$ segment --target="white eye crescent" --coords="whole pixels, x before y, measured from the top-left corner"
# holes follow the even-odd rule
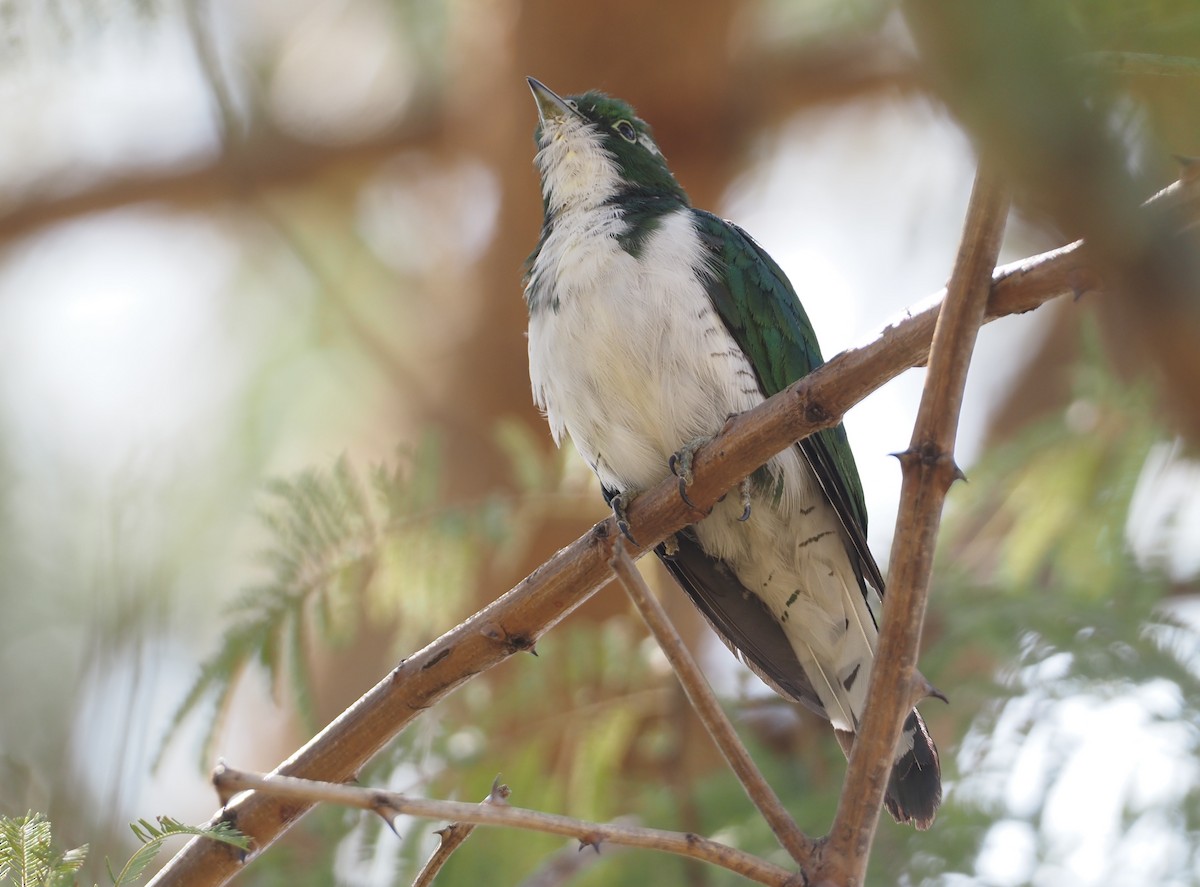
[[[632,143],[637,141],[637,132],[631,123],[626,120],[621,120],[614,125],[614,130],[626,140]]]

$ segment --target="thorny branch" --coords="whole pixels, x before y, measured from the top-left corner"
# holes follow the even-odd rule
[[[348,779],[426,708],[475,675],[526,649],[613,577],[608,566],[615,529],[609,519],[563,549],[505,595],[406,660],[274,772],[337,782]],[[688,495],[703,510],[777,452],[817,430],[834,425],[849,408],[905,370],[925,362],[941,306],[939,296],[931,303],[887,328],[869,344],[838,354],[821,368],[730,423],[725,432],[695,454],[696,479]],[[1100,281],[1083,256],[1082,241],[996,270],[992,278],[986,320],[1032,310],[1048,300],[1100,288]],[[225,883],[244,867],[243,855],[217,843],[197,839],[187,844],[150,883],[159,887],[198,887]],[[281,836],[310,807],[308,803],[287,802],[253,791],[216,814],[217,821],[231,815],[260,852]],[[635,499],[628,513],[634,536],[650,547],[699,517],[679,499],[676,484],[670,479]],[[1149,212],[1183,225],[1200,218],[1200,178],[1177,182],[1150,201]]]
[[[690,703],[752,801],[792,859],[803,869],[814,852],[814,843],[802,833],[743,745],[729,719],[660,603],[654,598],[619,537],[615,545],[611,566],[658,643],[683,687]]]
[[[612,823],[596,823],[511,806],[501,801],[481,804],[425,799],[374,789],[274,775],[257,774],[234,770],[222,764],[215,769],[212,778],[221,798],[247,790],[285,802],[302,802],[307,806],[317,803],[330,803],[374,812],[390,824],[396,816],[405,815],[489,826],[503,826],[576,838],[584,847],[599,848],[605,842],[671,853],[705,861],[733,871],[759,883],[783,887],[799,887],[801,876],[752,855],[697,835]]]
[[[476,828],[475,824],[454,821],[436,832],[440,839],[439,845],[419,872],[413,883],[413,887],[430,887],[437,875],[453,853],[463,844]],[[480,804],[506,805],[511,792],[508,786],[500,784],[497,776],[488,795]]]
[[[962,475],[954,460],[953,451],[966,377],[978,330],[984,322],[991,280],[1002,239],[1009,206],[1008,190],[985,160],[981,162],[968,208],[964,234],[932,342],[924,390],[909,449],[899,455],[904,473],[876,662],[871,674],[867,708],[851,755],[833,826],[812,879],[815,884],[862,884],[896,747],[905,719],[913,704],[929,693],[916,668],[934,553],[946,491]]]

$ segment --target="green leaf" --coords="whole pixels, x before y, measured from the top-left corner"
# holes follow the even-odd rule
[[[23,818],[0,817],[0,882],[8,882],[21,887],[57,887],[74,883],[73,875],[84,863],[88,849],[86,845],[61,853],[54,849],[51,824],[43,814],[28,812]]]
[[[249,848],[249,839],[227,822],[221,822],[213,826],[190,826],[166,816],[159,816],[156,825],[143,818],[129,826],[143,846],[137,850],[114,879],[114,887],[123,887],[139,879],[156,856],[166,840],[179,835],[205,837],[244,850]]]

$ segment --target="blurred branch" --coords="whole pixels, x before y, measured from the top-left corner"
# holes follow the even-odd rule
[[[751,800],[789,855],[803,869],[814,852],[814,844],[798,827],[749,754],[682,639],[672,625],[663,607],[654,597],[626,551],[623,540],[618,537],[610,565],[638,610],[673,669],[696,713]]]
[[[756,45],[754,51],[734,61],[739,80],[738,93],[750,110],[737,115],[744,120],[752,120],[760,127],[765,121],[780,122],[805,109],[878,95],[900,95],[925,89],[915,58],[897,45],[897,41],[875,35],[818,47],[805,47],[803,51],[774,51],[765,53]]]
[[[1106,302],[1117,357],[1134,356],[1139,369],[1152,367],[1174,423],[1195,448],[1200,444],[1200,347],[1200,253],[1195,232],[1182,235],[1160,216],[1136,212],[1137,202],[1148,186],[1136,153],[1147,146],[1112,124],[1119,98],[1096,65],[1078,63],[1093,56],[1066,5],[992,2],[950,4],[928,0],[907,0],[902,6],[931,85],[1027,206],[1050,218],[1070,236],[1085,239],[1093,253],[1091,260],[1111,291],[1123,297]],[[1157,56],[1158,73],[1195,73],[1195,65],[1183,66],[1179,57]],[[1145,71],[1150,55],[1118,54],[1109,58]]]
[[[213,774],[213,782],[222,798],[246,790],[310,806],[315,803],[329,803],[371,811],[390,823],[398,815],[450,820],[475,825],[503,826],[575,838],[585,847],[599,848],[605,842],[660,851],[702,860],[730,870],[759,883],[785,887],[799,887],[800,876],[744,852],[696,835],[611,823],[596,823],[510,806],[499,801],[474,805],[469,803],[424,799],[374,789],[274,775],[269,776],[238,771],[219,764]]]
[[[399,151],[430,145],[440,137],[443,121],[433,109],[417,105],[400,124],[352,145],[324,145],[310,143],[265,127],[209,157],[184,164],[157,169],[114,174],[65,192],[57,175],[37,182],[0,205],[0,243],[14,241],[46,226],[88,214],[102,212],[140,203],[153,203],[183,210],[210,208],[218,202],[247,200],[271,189],[305,183],[317,177],[345,174],[358,176]]]
[[[419,872],[411,887],[431,887],[434,880],[451,856],[467,839],[475,831],[476,825],[455,820],[436,832],[440,839],[439,845]],[[489,793],[481,803],[505,806],[512,790],[506,785],[500,784],[497,776]]]
[[[517,586],[403,662],[274,772],[336,782],[348,779],[426,709],[466,681],[517,652],[529,650],[537,639],[613,578],[609,566],[616,529],[611,518],[560,551]],[[942,303],[938,299],[886,329],[870,343],[843,353],[751,411],[734,418],[722,434],[697,452],[694,462],[696,480],[688,492],[699,511],[682,503],[673,477],[641,495],[630,506],[628,515],[634,535],[645,544],[632,552],[635,556],[702,516],[725,493],[774,454],[819,429],[833,426],[849,408],[905,370],[925,362]],[[1075,244],[995,270],[987,310],[987,320],[1030,310],[1051,299],[1099,286],[1083,257],[1082,244]],[[151,882],[157,886],[222,884],[244,867],[241,855],[193,840]],[[216,817],[235,816],[239,829],[251,836],[261,852],[299,819],[307,805],[281,801],[256,792],[241,797]],[[1174,213],[1187,206],[1192,223],[1200,214],[1200,181],[1178,182],[1151,201],[1153,213]]]
[[[304,184],[317,177],[360,174],[399,151],[430,146],[444,134],[443,107],[430,99],[417,103],[397,126],[352,144],[315,144],[278,131],[260,118],[243,124],[238,121],[233,97],[212,39],[207,0],[189,0],[184,6],[198,61],[210,90],[223,146],[218,153],[159,168],[125,172],[97,169],[94,180],[64,188],[62,181],[77,181],[74,168],[69,176],[53,174],[23,187],[11,187],[0,207],[0,243],[14,241],[55,223],[150,201],[184,211],[209,209],[221,202],[247,200],[267,190]],[[801,109],[883,91],[910,91],[922,87],[912,58],[896,49],[893,42],[871,37],[799,53],[781,52],[747,54],[737,66],[738,94],[745,99],[735,115],[744,121],[780,121]]]
[[[986,161],[981,162],[970,201],[962,242],[934,333],[925,385],[909,448],[900,454],[903,482],[877,655],[868,690],[869,703],[854,743],[834,822],[812,880],[816,883],[863,883],[882,803],[903,724],[914,703],[930,694],[927,683],[915,670],[944,498],[951,484],[962,475],[954,460],[953,451],[965,383],[977,333],[985,318],[991,280],[1002,240],[1009,207],[1008,191]]]

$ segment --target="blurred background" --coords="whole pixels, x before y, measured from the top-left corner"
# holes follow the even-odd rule
[[[162,814],[199,823],[217,807],[205,774],[219,755],[240,768],[272,768],[406,656],[493,599],[606,513],[598,489],[571,451],[556,454],[529,398],[520,277],[541,225],[527,74],[566,94],[600,87],[636,105],[695,204],[732,218],[756,236],[792,277],[829,356],[869,337],[948,278],[979,150],[996,156],[1018,195],[1003,256],[1014,261],[1087,235],[1115,292],[1060,301],[984,329],[969,382],[958,455],[971,481],[950,492],[921,668],[953,701],[925,709],[942,754],[947,800],[931,833],[882,824],[870,876],[875,884],[1200,884],[1200,508],[1197,250],[1132,209],[1200,156],[1200,9],[1193,0],[1068,0],[954,5],[831,0],[587,4],[541,0],[6,0],[0,6],[0,814],[47,813],[64,848],[90,843],[89,884],[135,847],[124,822]],[[631,816],[646,825],[694,830],[776,858],[770,836],[693,722],[673,679],[619,592],[608,588],[524,656],[467,685],[408,730],[363,780],[436,797],[480,800],[499,771],[521,805],[593,819]],[[828,825],[845,766],[825,727],[763,689],[711,637],[676,589],[644,563],[802,829],[820,835]],[[399,839],[360,815],[322,809],[251,866],[242,881],[257,884],[408,884],[438,824],[403,822]],[[727,873],[641,852],[580,854],[546,837],[480,831],[452,860],[439,883],[733,884]],[[890,454],[906,447],[924,374],[914,369],[857,406],[846,419],[867,492],[873,548],[887,562],[901,476]]]

